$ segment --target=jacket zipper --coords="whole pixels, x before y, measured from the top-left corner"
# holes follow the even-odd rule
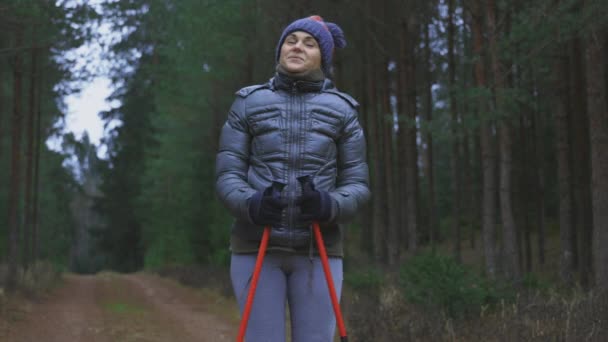
[[[290,130],[291,134],[289,144],[290,142],[288,180],[288,184],[296,184],[296,174],[295,176],[297,159],[297,143],[299,131],[299,116],[297,103],[299,99],[298,98],[297,83],[293,82],[291,89],[291,108],[292,112],[288,119],[290,123]],[[292,188],[293,195],[289,196],[288,215],[288,224],[287,228],[289,237],[289,241],[290,247],[293,247],[295,226],[295,188]],[[290,120],[290,116],[293,116],[293,120]]]

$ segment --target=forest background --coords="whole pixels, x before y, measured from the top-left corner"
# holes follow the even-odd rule
[[[214,164],[219,132],[238,88],[267,81],[274,73],[276,43],[283,27],[296,18],[317,14],[343,27],[349,46],[336,52],[333,78],[339,89],[352,95],[360,102],[359,115],[367,136],[373,199],[346,231],[346,292],[344,300],[352,327],[369,340],[382,340],[381,336],[481,336],[499,331],[515,334],[508,324],[518,325],[525,337],[545,333],[560,337],[597,336],[608,329],[606,318],[608,279],[608,131],[607,89],[608,5],[599,0],[381,0],[287,1],[253,0],[198,1],[139,0],[90,2],[0,1],[0,217],[0,259],[6,266],[2,280],[9,289],[18,286],[20,274],[40,261],[80,274],[109,269],[124,272],[172,267],[211,267],[227,272],[230,217],[214,195]],[[105,75],[111,78],[115,91],[108,100],[118,104],[99,115],[109,125],[103,141],[108,154],[102,159],[87,136],[63,135],[61,152],[50,150],[45,141],[61,132],[66,109],[61,97],[79,91],[74,80],[84,82],[98,76],[78,69],[65,52],[100,37],[91,22],[108,21],[121,36],[104,48],[105,58],[114,62]],[[458,325],[471,317],[494,317],[486,324]]]

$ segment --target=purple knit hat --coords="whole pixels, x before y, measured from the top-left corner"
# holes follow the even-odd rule
[[[308,17],[296,20],[287,26],[284,30],[279,40],[276,50],[276,61],[279,62],[281,47],[284,41],[289,34],[296,31],[303,31],[308,33],[314,37],[318,43],[320,48],[322,60],[322,67],[323,71],[326,75],[330,74],[334,49],[335,47],[342,48],[346,46],[346,41],[342,30],[337,24],[326,22],[318,15]]]

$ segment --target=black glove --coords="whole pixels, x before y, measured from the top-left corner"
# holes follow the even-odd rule
[[[304,222],[316,221],[319,222],[326,222],[331,219],[332,209],[332,201],[333,201],[328,192],[321,190],[316,190],[310,176],[303,176],[298,178],[302,186],[302,195],[296,199],[296,205],[299,205],[301,210],[299,218],[299,221]]]
[[[267,188],[263,192],[259,191],[250,198],[248,210],[249,210],[249,214],[254,223],[265,226],[276,226],[280,224],[282,217],[282,210],[287,207],[287,201],[281,198],[281,192],[284,184],[273,181],[273,185]]]

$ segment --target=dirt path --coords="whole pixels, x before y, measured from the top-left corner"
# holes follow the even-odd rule
[[[217,342],[234,340],[238,327],[238,317],[234,303],[211,293],[184,287],[170,280],[147,274],[122,275],[109,273],[92,276],[82,276],[70,275],[65,276],[64,283],[46,298],[36,303],[30,303],[12,315],[13,317],[0,326],[0,341],[21,342],[39,341],[54,342],[77,342],[178,341]]]

